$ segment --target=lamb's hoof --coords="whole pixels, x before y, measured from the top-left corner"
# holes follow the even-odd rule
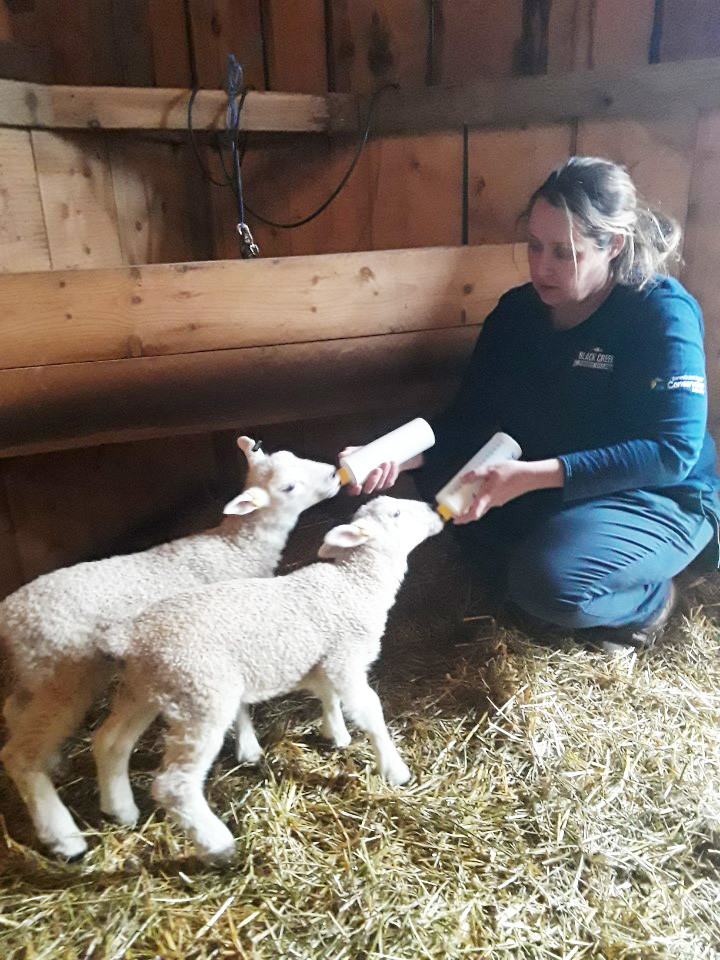
[[[393,785],[402,785],[408,782],[411,778],[411,772],[404,762],[398,758],[390,763],[384,764],[380,771],[383,778]]]
[[[261,747],[256,750],[249,749],[245,750],[238,748],[236,752],[236,757],[239,764],[246,765],[250,765],[254,766],[260,763],[264,755],[264,752]]]
[[[198,837],[196,841],[198,856],[207,863],[226,863],[235,856],[235,839],[226,826],[218,821],[210,833],[205,835],[202,839]]]
[[[124,805],[118,805],[111,807],[102,807],[102,813],[108,818],[124,826],[131,827],[135,827],[140,816],[140,812],[133,800],[129,803]]]
[[[46,844],[52,855],[70,862],[76,861],[82,858],[88,848],[87,843],[82,835],[78,833],[57,838]]]
[[[350,745],[351,741],[351,737],[347,730],[339,734],[329,727],[321,726],[319,732],[324,739],[329,741],[337,748],[344,748]]]

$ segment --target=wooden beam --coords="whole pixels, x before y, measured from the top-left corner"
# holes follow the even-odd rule
[[[0,275],[0,342],[0,369],[190,353],[360,337],[480,323],[504,291],[528,279],[523,245],[504,244],[495,246],[410,249],[248,261],[226,261]]]
[[[432,129],[461,128],[465,123],[471,127],[509,127],[560,122],[575,118],[611,117],[656,118],[687,115],[699,111],[720,109],[720,58],[678,63],[668,63],[621,68],[615,67],[567,74],[480,81],[462,87],[428,88],[420,95],[410,92],[387,90],[378,101],[373,129],[374,134],[409,134]]]
[[[204,352],[192,355],[67,364],[0,371],[0,458],[114,442],[307,419],[395,408],[428,415],[450,399],[472,350],[478,327],[464,327],[391,334],[322,342]]]
[[[418,133],[426,130],[458,128],[465,124],[474,127],[510,127],[561,122],[574,118],[619,117],[654,118],[687,115],[694,112],[720,109],[720,58],[684,62],[609,68],[567,74],[478,81],[465,86],[425,88],[422,92],[385,90],[378,100],[371,132],[377,135]],[[0,126],[47,128],[81,128],[186,130],[189,91],[181,89],[52,86],[0,79]],[[242,116],[242,128],[255,131],[353,133],[364,127],[367,104],[348,94],[315,95],[267,92],[248,94]],[[226,95],[220,90],[201,90],[196,99],[193,123],[196,130],[223,129],[225,124]]]
[[[186,130],[190,90],[128,87],[78,87],[59,85],[47,85],[0,79],[0,126],[64,129],[80,128],[176,130]],[[358,116],[355,98],[343,94],[313,95],[267,92],[249,92],[241,115],[241,129],[253,131],[286,132],[352,132],[358,130]],[[222,90],[200,90],[193,106],[193,128],[197,130],[225,129],[227,97]]]

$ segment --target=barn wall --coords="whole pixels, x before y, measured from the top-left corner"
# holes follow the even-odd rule
[[[411,90],[476,80],[720,56],[720,8],[715,0],[395,0],[65,0],[25,0],[0,9],[0,76],[49,83],[134,86],[223,87],[226,54],[231,49],[244,64],[246,80],[259,89],[321,93],[326,90],[368,93],[389,82]],[[517,217],[531,189],[570,152],[601,152],[627,164],[646,195],[675,214],[687,228],[685,279],[705,309],[714,422],[720,423],[720,247],[716,227],[720,198],[720,113],[669,121],[590,121],[508,130],[455,131],[371,140],[346,188],[322,216],[301,229],[288,231],[252,223],[264,257],[412,247],[513,242]],[[0,129],[0,270],[11,272],[71,269],[230,258],[238,256],[233,197],[206,182],[186,139],[127,133]],[[219,432],[17,458],[0,463],[0,595],[48,568],[162,539],[199,522],[238,481],[232,435]],[[316,135],[263,137],[251,136],[245,166],[246,200],[269,218],[292,222],[315,208],[338,182],[356,149],[354,141]],[[366,439],[383,425],[375,414],[261,429],[265,439],[329,456],[344,439]],[[201,146],[204,161],[219,171],[213,149]]]

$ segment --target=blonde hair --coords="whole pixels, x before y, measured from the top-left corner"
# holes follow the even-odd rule
[[[606,249],[616,235],[623,236],[623,247],[610,264],[611,273],[616,282],[641,289],[648,285],[657,275],[667,274],[669,264],[680,259],[681,227],[672,217],[651,208],[639,197],[635,186],[626,168],[603,158],[573,156],[551,173],[543,184],[533,193],[521,219],[528,218],[537,200],[543,199],[552,206],[565,211],[572,231],[573,224],[600,249]]]

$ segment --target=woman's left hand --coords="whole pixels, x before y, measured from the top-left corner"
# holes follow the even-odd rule
[[[461,478],[463,483],[479,484],[470,506],[466,512],[454,518],[454,523],[460,525],[478,520],[494,507],[499,507],[520,496],[537,489],[562,486],[564,478],[562,467],[559,460],[554,460],[528,462],[524,461],[507,460],[490,466],[470,471]]]

